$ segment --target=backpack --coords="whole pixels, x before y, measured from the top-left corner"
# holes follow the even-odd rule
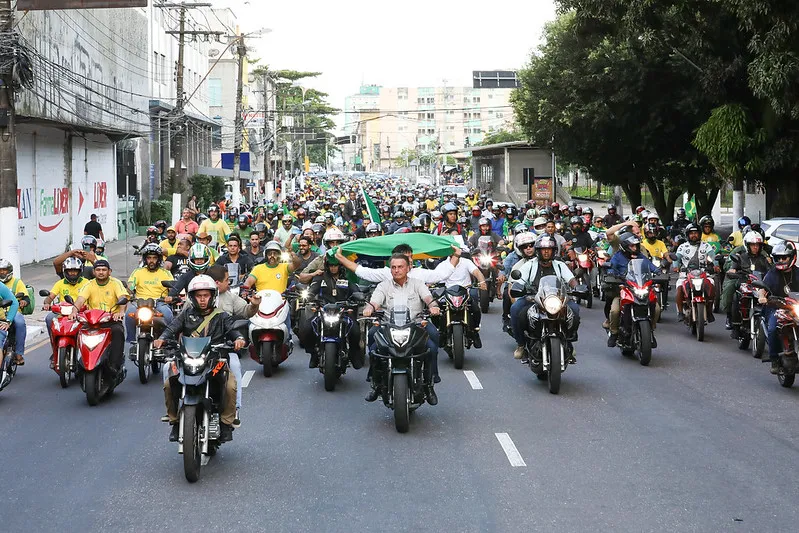
[[[27,305],[23,308],[20,308],[20,312],[24,315],[30,315],[34,312],[35,306],[35,295],[33,287],[29,285],[25,285],[24,287],[27,293],[29,300],[29,305]],[[13,292],[16,297],[18,285],[20,280],[16,278],[12,292]]]

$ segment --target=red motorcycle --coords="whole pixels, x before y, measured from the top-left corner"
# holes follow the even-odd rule
[[[652,318],[657,299],[652,274],[645,268],[643,259],[633,259],[629,262],[626,278],[620,283],[620,326],[617,344],[623,355],[628,356],[635,354],[641,365],[646,366],[651,362],[652,352]]]
[[[90,406],[96,406],[102,397],[113,393],[114,389],[124,381],[126,374],[124,363],[118,371],[114,372],[110,366],[110,357],[112,333],[108,325],[113,320],[111,312],[95,309],[88,309],[79,312],[78,319],[82,325],[78,335],[78,345],[80,356],[77,375],[81,382],[81,386],[86,395],[87,401]],[[127,298],[121,298],[117,304],[121,306],[127,304]]]
[[[687,276],[678,282],[678,290],[684,291],[683,307],[682,311],[684,315],[685,324],[701,343],[704,339],[704,329],[707,322],[707,305],[713,305],[706,301],[705,293],[713,290],[713,284],[707,273],[703,270],[697,269],[684,271]]]
[[[77,320],[72,320],[70,317],[74,307],[72,298],[67,295],[62,303],[51,304],[50,311],[57,315],[53,320],[50,335],[52,351],[51,361],[53,369],[58,376],[62,388],[67,388],[77,371],[77,344],[78,334],[81,328],[81,323]],[[43,289],[39,294],[44,297],[49,296],[49,290]]]
[[[568,265],[577,280],[578,285],[585,285],[589,289],[587,293],[574,293],[572,296],[579,305],[580,299],[585,299],[587,308],[592,308],[593,302],[593,292],[591,288],[594,268],[594,254],[593,250],[583,248],[578,246],[567,250]]]

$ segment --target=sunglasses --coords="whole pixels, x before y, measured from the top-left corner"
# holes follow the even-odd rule
[[[532,244],[524,244],[519,246],[519,249],[523,250],[531,248],[535,245]]]

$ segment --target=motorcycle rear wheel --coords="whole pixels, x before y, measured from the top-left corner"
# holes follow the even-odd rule
[[[406,433],[409,429],[410,416],[409,395],[408,374],[395,374],[393,382],[393,405],[395,424],[396,430],[400,433]]]
[[[99,386],[100,387],[99,373],[102,369],[98,368],[93,371],[84,373],[84,383],[87,402],[90,406],[94,406],[98,405],[100,398]]]
[[[139,379],[142,384],[147,384],[151,374],[151,366],[147,359],[147,354],[149,353],[150,345],[147,339],[143,338],[137,340],[137,358]]]
[[[184,406],[183,415],[183,451],[184,473],[186,478],[189,482],[193,483],[199,480],[201,472],[201,447],[199,442],[200,436],[200,429],[198,421],[198,416],[197,405]]]
[[[268,378],[272,376],[274,368],[272,364],[273,359],[273,355],[275,347],[272,342],[263,342],[260,347],[260,356],[263,367],[263,376]]]
[[[793,386],[795,379],[795,372],[787,372],[783,366],[781,366],[777,375],[778,381],[782,387],[789,388]]]
[[[324,386],[326,391],[331,392],[335,390],[336,382],[338,378],[338,369],[337,365],[338,361],[338,348],[335,343],[324,343]]]
[[[558,394],[560,389],[562,368],[561,367],[561,350],[562,348],[560,339],[553,337],[549,339],[549,356],[550,362],[548,374],[548,378],[549,392],[552,394]]]
[[[62,388],[67,388],[70,384],[72,375],[69,366],[69,356],[71,348],[63,346],[58,349],[58,359],[57,363],[59,380]]]
[[[639,336],[640,343],[638,348],[640,365],[647,366],[651,363],[652,349],[652,337],[651,324],[647,321],[641,321],[637,323],[638,325]]]
[[[464,339],[463,324],[452,324],[452,349],[453,361],[455,369],[462,369],[464,364],[464,354],[465,350],[464,345]]]
[[[753,357],[758,359],[762,358],[766,345],[766,333],[763,326],[762,322],[758,321],[756,325],[757,329],[755,336],[754,342],[752,344],[752,353]]]

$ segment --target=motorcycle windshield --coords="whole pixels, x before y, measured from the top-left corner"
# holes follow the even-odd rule
[[[481,236],[478,240],[478,250],[484,253],[489,253],[492,247],[492,240],[490,236]]]
[[[410,320],[407,297],[405,295],[397,294],[393,300],[392,307],[390,313],[391,319],[391,323],[396,326],[405,326]]]
[[[190,357],[194,358],[199,357],[210,344],[212,338],[208,337],[191,337],[183,336],[181,339],[181,343],[186,354]]]
[[[542,302],[551,296],[555,296],[564,299],[566,295],[565,287],[559,278],[553,275],[541,277],[539,281],[538,290],[536,294],[537,299]]]
[[[235,287],[239,285],[239,264],[231,262],[224,265],[227,267],[229,280],[230,280],[230,286]]]
[[[644,259],[631,259],[628,265],[626,280],[638,286],[643,286],[648,281],[652,279],[652,275],[648,268]]]

